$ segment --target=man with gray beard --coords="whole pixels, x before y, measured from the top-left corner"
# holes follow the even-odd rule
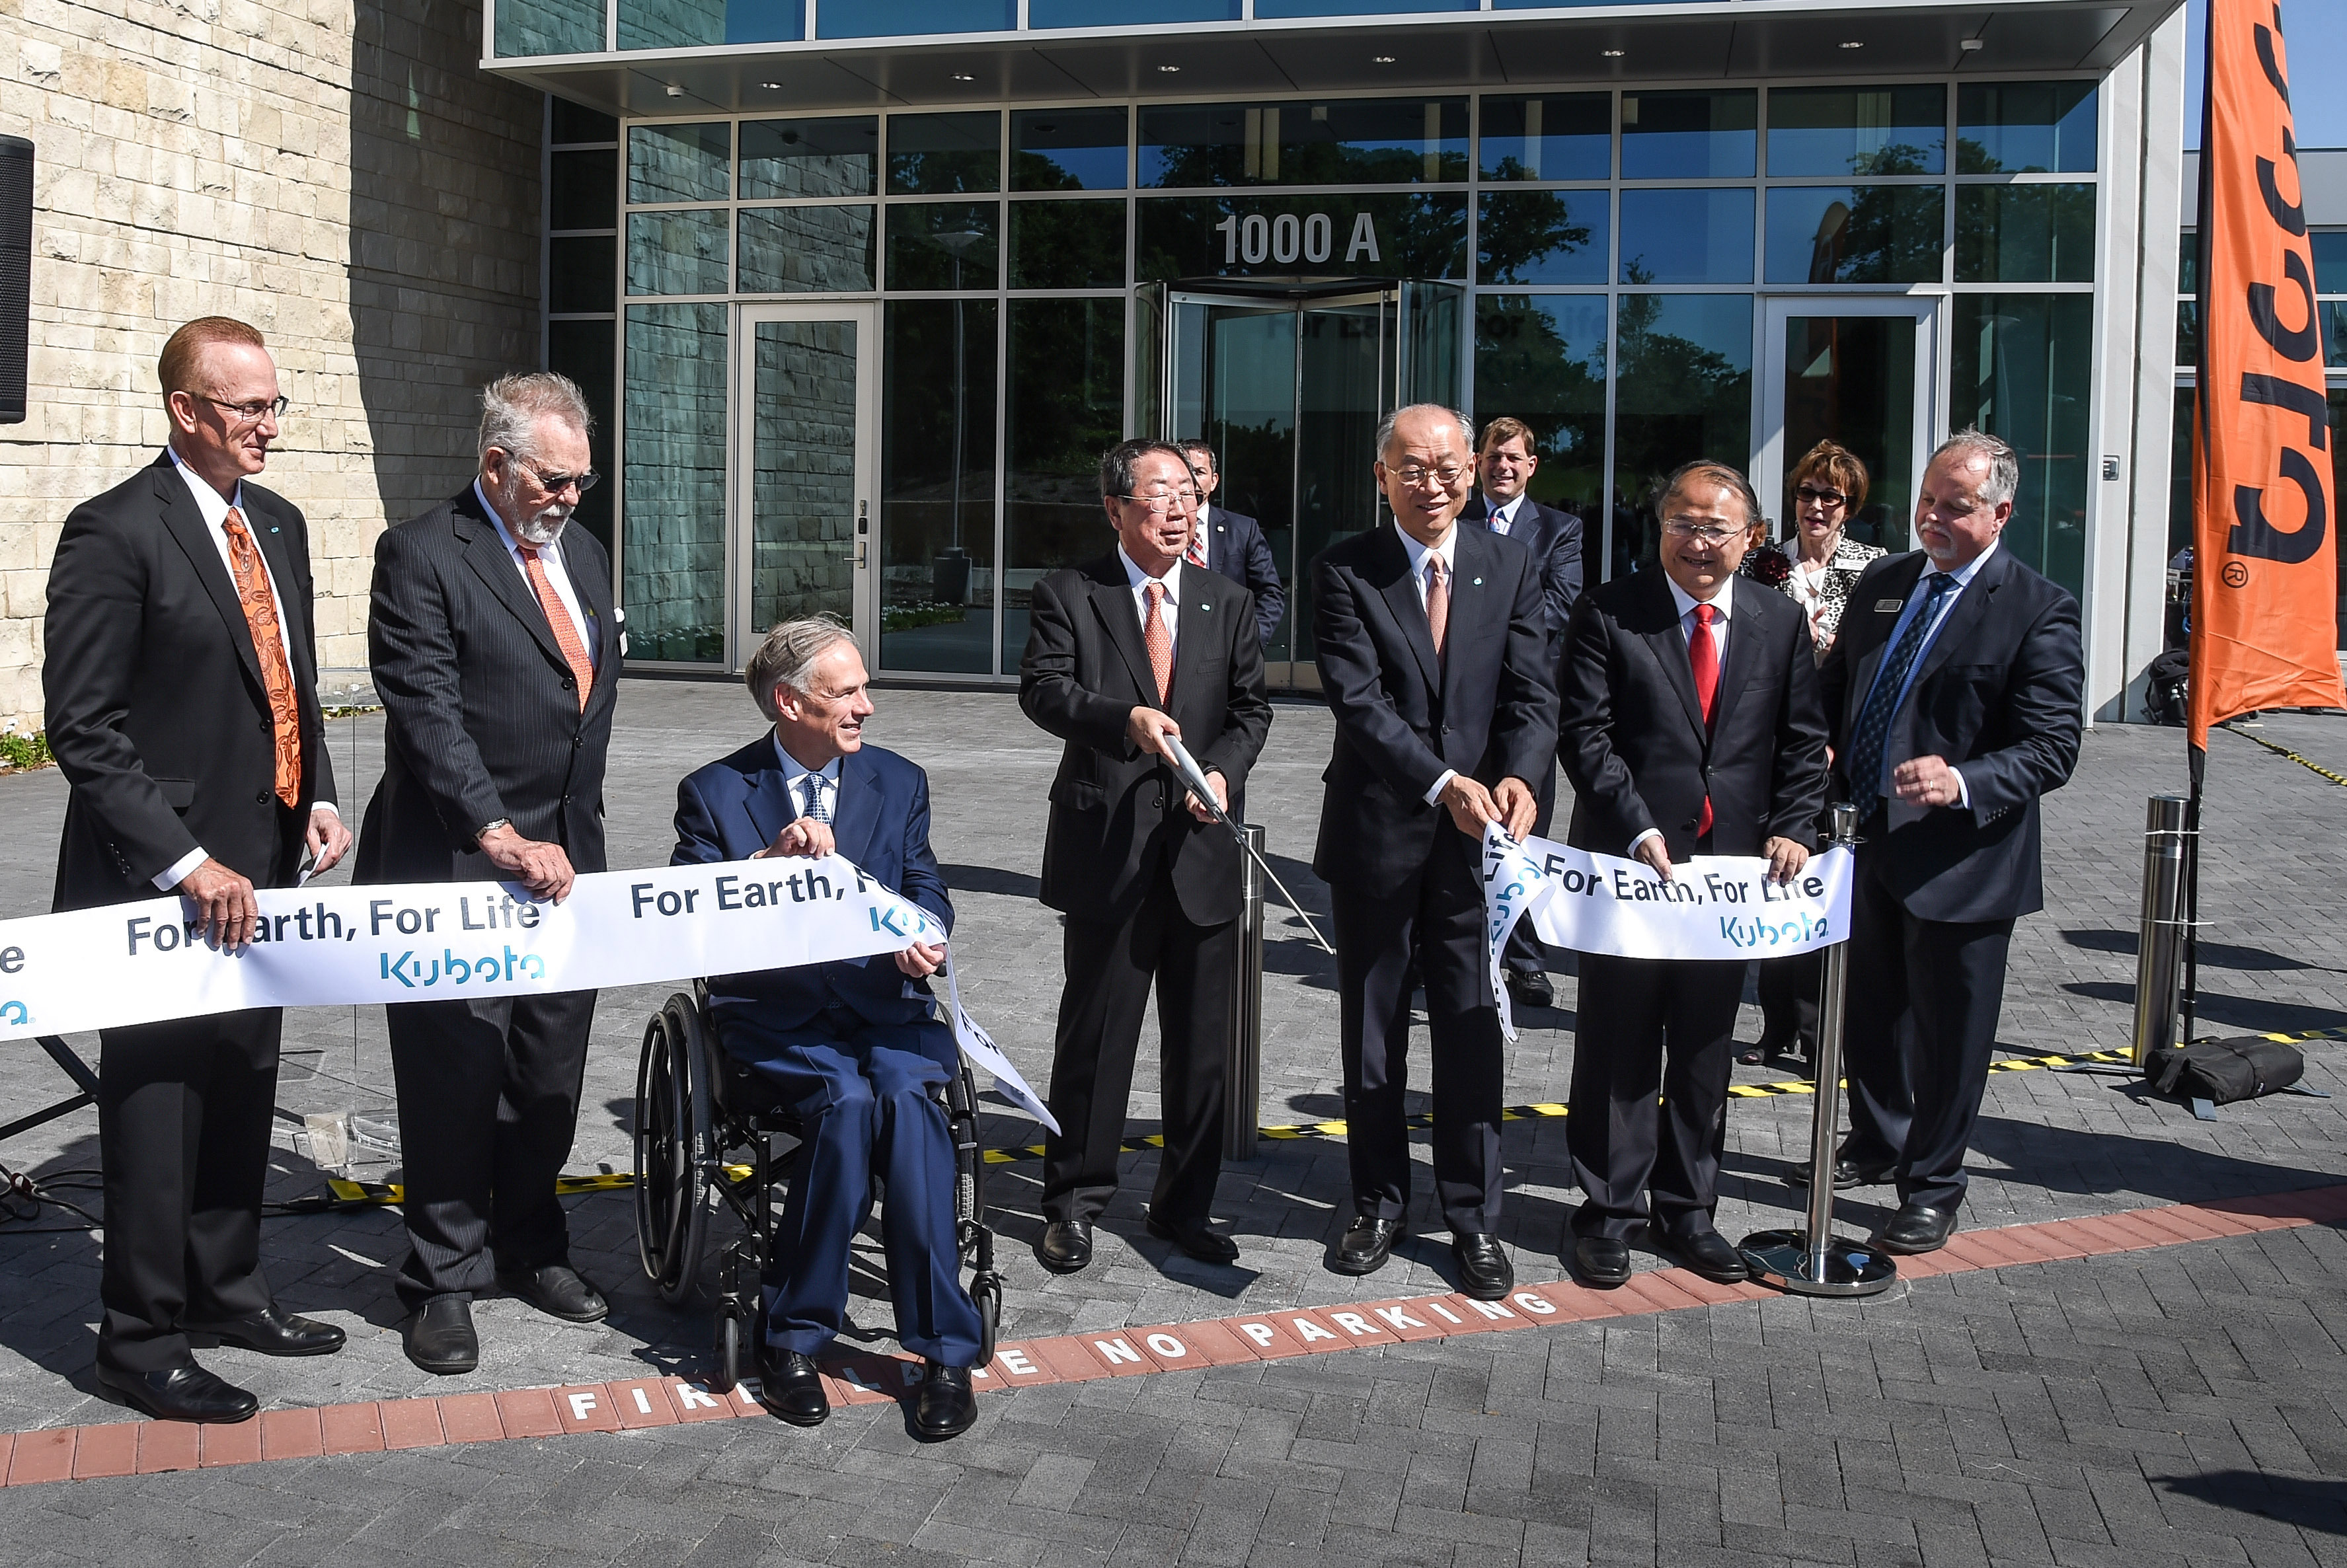
[[[383,534],[376,549],[369,628],[371,673],[386,714],[384,773],[364,816],[354,876],[361,884],[504,880],[559,903],[578,873],[606,870],[601,794],[621,655],[609,558],[595,538],[565,525],[591,485],[589,411],[576,384],[554,373],[504,376],[483,390],[477,477],[452,499]],[[554,1187],[573,1140],[595,992],[404,1003],[386,1009],[401,1117],[409,1253],[399,1273],[408,1358],[427,1372],[471,1372],[479,1357],[469,1302],[494,1285],[569,1322],[600,1321],[608,1305],[569,1264],[566,1217]]]

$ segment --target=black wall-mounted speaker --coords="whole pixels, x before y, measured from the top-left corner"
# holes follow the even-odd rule
[[[12,136],[0,136],[0,424],[22,423],[26,418],[29,324],[29,286],[34,188],[35,147],[31,141]]]

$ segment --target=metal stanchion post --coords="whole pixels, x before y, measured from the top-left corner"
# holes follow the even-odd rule
[[[2147,799],[2132,1062],[2140,1072],[2153,1051],[2179,1045],[2179,1007],[2185,923],[2182,907],[2187,842],[2187,798],[2161,794]]]
[[[1765,1231],[1745,1238],[1740,1250],[1757,1279],[1793,1294],[1840,1296],[1869,1296],[1885,1289],[1896,1279],[1895,1261],[1863,1241],[1832,1235],[1833,1171],[1840,1113],[1841,1062],[1849,978],[1850,933],[1843,932],[1840,940],[1827,948],[1817,1040],[1816,1085],[1808,1207],[1803,1229]],[[1829,808],[1829,847],[1850,847],[1856,844],[1857,809],[1840,803]]]
[[[1255,853],[1241,856],[1242,899],[1230,991],[1230,1021],[1226,1038],[1223,1156],[1225,1161],[1246,1161],[1255,1156],[1259,1112],[1261,1030],[1266,882],[1258,860],[1267,843],[1265,827],[1250,824],[1244,828],[1247,845]]]

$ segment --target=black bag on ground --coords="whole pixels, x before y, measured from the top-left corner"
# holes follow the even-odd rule
[[[2252,1035],[2222,1040],[2204,1040],[2152,1052],[2146,1065],[2146,1076],[2157,1090],[2188,1099],[2206,1099],[2216,1106],[2263,1096],[2291,1087],[2304,1075],[2304,1056],[2291,1044]]]

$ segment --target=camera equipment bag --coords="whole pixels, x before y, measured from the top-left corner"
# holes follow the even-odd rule
[[[2146,1077],[2159,1091],[2220,1105],[2274,1093],[2295,1085],[2304,1073],[2304,1057],[2293,1045],[2255,1035],[2229,1040],[2203,1040],[2152,1052],[2146,1064]]]

